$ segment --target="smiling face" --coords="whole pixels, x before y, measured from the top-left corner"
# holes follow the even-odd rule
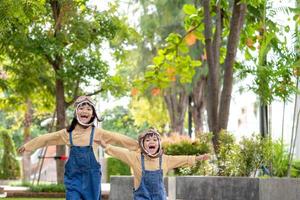
[[[145,149],[149,154],[154,155],[158,152],[160,144],[159,145],[159,140],[156,135],[152,134],[153,135],[148,134],[150,135],[146,135],[144,139],[143,144]]]
[[[88,125],[90,124],[92,119],[94,116],[94,112],[93,108],[90,104],[86,103],[81,103],[83,104],[79,104],[76,109],[76,115],[78,122],[82,125]]]

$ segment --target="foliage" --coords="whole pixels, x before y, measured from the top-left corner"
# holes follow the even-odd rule
[[[249,25],[245,27],[241,38],[242,42],[240,45],[240,49],[244,52],[244,58],[242,62],[236,65],[236,69],[239,71],[239,77],[243,78],[249,75],[254,75],[254,82],[248,87],[257,94],[258,94],[262,103],[266,105],[277,99],[285,101],[289,100],[291,95],[297,91],[295,80],[296,80],[298,64],[296,64],[297,58],[294,49],[289,47],[287,35],[291,30],[290,27],[283,24],[277,23],[275,15],[282,11],[274,9],[273,3],[267,1],[259,6],[252,5],[248,6],[249,13],[247,16],[247,20]],[[281,8],[282,10],[286,10],[289,14],[289,9]]]
[[[211,152],[211,148],[210,144],[211,136],[210,134],[204,134],[199,138],[195,140],[190,139],[189,137],[176,134],[172,134],[169,137],[165,136],[162,138],[162,142],[164,153],[167,155],[198,155],[202,154],[209,153]],[[202,175],[211,174],[212,169],[211,168],[207,162],[197,162],[195,166],[189,167],[182,167],[174,170],[175,174],[178,175],[187,175],[200,174]]]
[[[130,111],[134,120],[134,122],[137,126],[142,127],[155,127],[158,131],[163,132],[165,132],[169,121],[166,108],[165,107],[161,98],[158,98],[154,97],[149,99],[142,97],[138,97],[140,98],[132,98],[130,105]]]
[[[117,76],[110,76],[108,73],[108,64],[102,58],[102,51],[99,51],[102,47],[105,41],[111,41],[117,38],[121,41],[118,46],[118,50],[123,47],[123,43],[128,42],[125,37],[129,37],[133,30],[129,28],[123,19],[120,19],[116,13],[116,7],[112,6],[105,11],[101,12],[88,5],[87,1],[59,1],[55,2],[49,1],[20,1],[7,1],[6,4],[1,4],[1,9],[14,13],[13,17],[6,16],[0,20],[3,23],[9,23],[11,26],[4,26],[5,29],[0,38],[1,54],[7,57],[8,63],[4,65],[6,71],[15,75],[14,78],[10,76],[7,84],[14,83],[13,89],[20,88],[17,94],[23,93],[27,95],[37,92],[48,91],[53,97],[55,92],[55,78],[60,79],[64,82],[66,101],[70,101],[81,92],[82,87],[89,85],[91,81],[96,82],[94,89],[98,91],[101,84],[101,91],[108,91],[117,96],[123,93],[126,88],[126,84]],[[52,6],[57,3],[56,9],[61,11],[52,15]],[[38,99],[50,99],[48,93],[47,98],[43,97]]]
[[[239,147],[236,143],[235,139],[233,135],[225,131],[222,131],[219,136],[219,144],[220,142],[218,157],[217,161],[218,175],[225,176],[233,176],[238,173],[238,162],[237,162]]]
[[[110,176],[115,175],[129,175],[131,174],[129,166],[123,162],[117,159],[112,157],[108,157],[107,160],[107,181],[110,182]]]
[[[193,140],[187,136],[181,135],[179,135],[175,133],[176,134],[171,134],[170,136],[166,136],[162,137],[162,143],[163,145],[164,153],[168,155],[197,155],[207,153],[209,153],[211,150],[210,142],[211,136],[210,134],[203,134],[197,139]]]
[[[10,197],[6,197],[6,199],[13,200],[34,200],[32,199],[37,200],[63,200],[66,198],[21,198],[15,197],[17,198]]]
[[[1,139],[3,144],[3,153],[1,161],[1,166],[0,177],[3,179],[15,179],[20,178],[20,167],[19,163],[16,159],[16,153],[15,146],[11,137],[7,130],[1,129],[0,132]]]
[[[33,192],[65,192],[65,188],[63,184],[44,184],[34,185],[30,183],[26,182],[22,183],[22,186],[27,187],[29,187],[29,190]]]
[[[218,169],[218,175],[227,176],[252,176],[263,175],[266,173],[270,176],[282,177],[287,176],[288,164],[288,153],[284,146],[280,140],[274,141],[268,138],[263,138],[258,135],[253,135],[249,138],[243,137],[239,143],[235,143],[235,138],[230,133],[223,131],[220,135],[220,151],[218,155],[217,165]]]
[[[45,128],[40,126],[36,123],[32,125],[30,131],[30,138],[34,138],[42,134],[44,134],[48,132]],[[22,128],[21,130],[21,126],[20,129],[14,131],[12,137],[14,142],[16,146],[16,147],[20,147],[24,142],[23,135],[24,134]]]
[[[271,166],[269,166],[271,170],[271,174],[274,176],[280,177],[284,177],[287,176],[288,173],[289,153],[286,148],[282,142],[282,141],[277,140],[279,141],[273,143],[273,147],[272,150],[273,150],[271,158]],[[296,169],[293,164],[291,170]]]
[[[129,136],[133,138],[137,138],[137,136],[143,127],[135,125],[133,116],[129,113],[129,110],[121,106],[117,106],[110,110],[106,110],[103,114],[104,120],[102,123],[102,127],[107,130],[122,133]]]
[[[300,176],[300,160],[295,160],[297,161],[293,161],[291,171],[291,177],[297,178],[295,177],[299,178]]]

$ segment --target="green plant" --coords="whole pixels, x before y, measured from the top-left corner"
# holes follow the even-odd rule
[[[5,179],[15,179],[20,177],[20,167],[19,163],[16,159],[16,152],[14,144],[12,139],[10,135],[7,130],[2,129],[1,131],[0,129],[0,135],[2,140],[3,146],[3,156],[0,165],[1,166],[0,171],[0,178]]]
[[[33,184],[29,185],[30,191],[35,192],[65,192],[65,188],[63,184],[48,184],[32,185]]]
[[[280,140],[274,141],[270,138],[263,138],[258,135],[253,134],[250,138],[243,137],[240,142],[236,145],[234,136],[224,131],[220,133],[219,141],[220,145],[218,156],[217,165],[218,171],[218,175],[229,176],[256,176],[258,171],[264,166],[265,167],[264,172],[259,174],[259,176],[264,176],[267,169],[268,171],[268,176],[273,176],[282,177],[287,175],[288,165],[288,153],[283,144]],[[292,171],[296,177],[297,168],[293,166]],[[299,164],[299,170],[300,168],[300,162]]]
[[[235,143],[235,139],[233,135],[225,131],[221,131],[219,135],[219,151],[217,157],[217,164],[216,162],[217,168],[217,174],[221,176],[237,176],[238,174],[239,164],[238,157],[240,150],[239,146]]]
[[[115,158],[111,157],[110,157],[108,158],[107,159],[107,179],[109,183],[110,181],[110,176],[113,175],[129,175],[131,174],[129,166],[123,162]]]
[[[240,164],[239,167],[239,171],[238,175],[241,176],[249,176],[253,173],[255,175],[257,171],[264,162],[264,158],[268,157],[268,151],[264,150],[268,150],[268,145],[267,147],[269,141],[257,135],[252,135],[252,137],[248,138],[243,137],[243,138],[239,144],[240,148],[239,157],[238,155],[238,160]]]
[[[208,153],[211,151],[211,146],[209,141],[211,140],[211,135],[209,134],[202,134],[199,138],[195,140],[191,140],[189,137],[183,136],[177,134],[173,134],[169,137],[163,137],[163,143],[162,141],[164,153],[167,155],[196,155]],[[205,175],[210,173],[210,167],[207,162],[198,162],[195,166],[191,167],[184,167],[173,170],[176,175],[189,175],[198,174]]]
[[[278,140],[279,141],[274,142],[272,146],[272,151],[271,162],[272,166],[270,166],[271,172],[271,173],[273,176],[282,177],[287,176],[288,168],[289,157],[288,156],[288,152],[285,148],[283,142]]]
[[[297,160],[292,163],[291,173],[291,177],[298,178],[296,177],[300,177],[300,160]]]

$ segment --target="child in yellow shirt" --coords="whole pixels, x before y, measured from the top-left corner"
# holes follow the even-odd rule
[[[133,170],[134,178],[134,200],[144,200],[148,199],[155,200],[166,200],[166,195],[165,190],[163,182],[163,176],[171,169],[186,165],[189,166],[195,165],[196,161],[205,160],[209,159],[209,155],[207,154],[196,156],[176,156],[164,155],[162,151],[160,135],[155,129],[150,129],[139,136],[138,142],[141,151],[130,151],[127,149],[106,144],[104,140],[94,140],[99,144],[105,149],[106,153],[119,159],[131,166]]]
[[[74,105],[75,109],[75,115],[70,126],[66,129],[64,129],[37,137],[25,144],[18,149],[19,154],[25,151],[30,152],[47,145],[66,145],[70,146],[69,158],[65,166],[64,181],[66,192],[66,200],[75,200],[79,199],[86,200],[101,200],[101,167],[95,158],[95,154],[98,146],[92,141],[95,139],[99,141],[101,137],[104,143],[112,143],[124,146],[126,148],[133,150],[138,150],[138,142],[126,136],[101,129],[94,126],[94,121],[96,120],[100,121],[99,117],[97,116],[94,103],[90,97],[86,96],[81,96],[76,100]]]

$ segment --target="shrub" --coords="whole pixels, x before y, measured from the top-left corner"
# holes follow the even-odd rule
[[[297,160],[292,163],[291,173],[291,177],[297,178],[300,177],[300,160]]]
[[[287,176],[288,170],[289,157],[288,154],[289,154],[284,145],[282,142],[282,141],[279,140],[273,143],[272,152],[272,156],[270,156],[271,160],[270,162],[271,164],[272,165],[268,167],[271,169],[271,174],[274,176],[282,177]],[[293,171],[293,168],[292,169]]]
[[[113,175],[129,175],[131,174],[130,169],[130,167],[125,163],[117,159],[112,157],[108,157],[107,160],[107,179],[109,183],[110,181],[110,176]]]
[[[272,176],[282,177],[287,175],[288,165],[288,153],[284,146],[280,140],[273,141],[269,138],[263,138],[258,135],[253,134],[250,138],[243,137],[241,141],[237,145],[235,142],[234,136],[227,132],[224,131],[220,133],[219,141],[220,145],[217,163],[218,175],[229,176],[250,176],[263,175],[267,172]],[[263,168],[265,171],[258,171]],[[291,170],[295,170],[294,166]]]
[[[65,192],[65,188],[63,184],[41,184],[39,185],[31,185],[29,186],[30,190],[30,191],[35,192]]]
[[[238,145],[235,143],[235,139],[233,135],[225,131],[221,131],[219,135],[219,149],[218,158],[216,162],[217,168],[217,175],[224,176],[236,176],[238,175],[239,163],[238,158],[240,149]]]
[[[195,140],[190,139],[189,137],[176,134],[173,134],[169,137],[163,137],[162,140],[163,149],[165,154],[168,155],[198,155],[206,153],[209,153],[211,149],[211,145],[209,145],[211,140],[211,135],[209,134],[204,134],[199,138]],[[186,167],[175,169],[174,171],[176,175],[185,175],[200,174],[204,175],[209,173],[210,168],[207,162],[198,162],[195,166],[191,167]]]
[[[44,183],[37,185],[33,185],[32,183],[28,182],[23,182],[20,184],[12,184],[12,186],[19,186],[28,187],[30,192],[65,192],[65,186],[62,184],[56,184],[52,183],[50,184]]]
[[[16,159],[16,152],[14,144],[12,139],[8,131],[2,129],[1,131],[0,129],[0,134],[3,144],[3,156],[0,165],[1,166],[0,169],[1,169],[0,174],[0,178],[5,179],[16,179],[20,177],[20,167],[19,163]]]

